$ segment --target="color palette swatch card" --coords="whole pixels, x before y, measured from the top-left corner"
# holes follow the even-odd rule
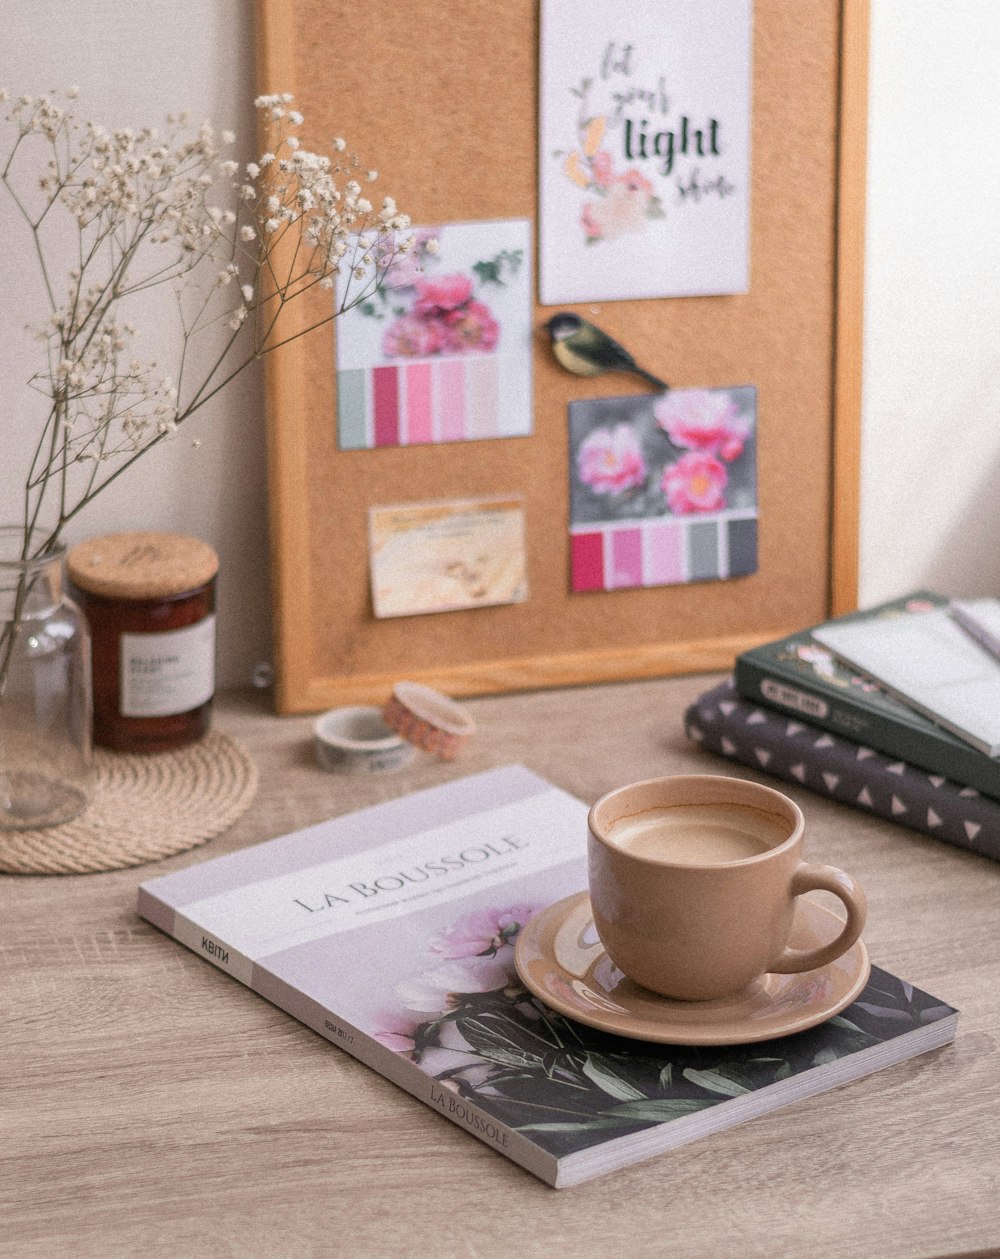
[[[450,611],[520,602],[527,598],[524,501],[513,496],[485,499],[427,502],[371,508],[369,512],[370,571],[373,612],[379,618]]]
[[[746,292],[749,284],[749,228],[752,0],[660,0],[655,4],[623,4],[605,0],[543,0],[541,12],[539,185],[540,291],[543,304]]]
[[[531,356],[531,229],[529,220],[516,219],[414,228],[412,249],[394,260],[380,289],[335,320],[338,446],[343,451],[530,435],[533,426]],[[339,300],[349,293],[350,277],[341,277]]]
[[[570,475],[571,590],[579,592],[655,586],[744,576],[757,570],[756,390],[752,385],[729,388],[675,389],[658,396],[635,396],[572,402],[569,407]]]

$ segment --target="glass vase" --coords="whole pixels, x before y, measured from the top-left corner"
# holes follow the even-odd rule
[[[91,791],[91,697],[89,633],[81,611],[63,592],[63,546],[57,546],[35,557],[20,527],[0,528],[0,832],[54,826],[77,816],[89,802]]]

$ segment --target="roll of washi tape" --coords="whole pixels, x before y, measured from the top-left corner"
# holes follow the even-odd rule
[[[418,683],[404,681],[395,684],[392,694],[383,711],[383,717],[387,725],[409,743],[444,760],[452,760],[475,731],[475,723],[454,700],[429,687]]]
[[[375,707],[358,706],[334,709],[324,713],[314,722],[314,741],[316,760],[324,770],[357,773],[389,772],[401,768],[411,760],[415,748],[387,726],[379,709]]]

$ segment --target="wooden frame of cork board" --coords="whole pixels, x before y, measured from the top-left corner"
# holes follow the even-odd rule
[[[799,0],[757,0],[754,9],[750,292],[741,296],[605,302],[592,318],[675,385],[756,384],[758,392],[759,569],[738,579],[583,594],[569,593],[567,403],[639,391],[625,375],[583,380],[559,369],[540,337],[534,349],[534,435],[493,441],[345,451],[337,450],[334,351],[330,329],[295,340],[266,359],[277,710],[313,711],[336,704],[381,702],[404,676],[458,696],[729,668],[736,652],[855,606],[857,578],[868,0],[820,0],[803,23]],[[292,92],[305,119],[304,141],[320,151],[338,134],[380,171],[379,183],[418,224],[536,216],[538,0],[465,0],[444,12],[438,0],[411,0],[401,21],[397,5],[360,13],[349,0],[257,0],[260,92]],[[514,605],[380,620],[371,615],[366,514],[370,506],[520,493],[526,505],[529,598]],[[318,313],[304,302],[287,312],[304,326]],[[554,312],[536,305],[537,327]]]

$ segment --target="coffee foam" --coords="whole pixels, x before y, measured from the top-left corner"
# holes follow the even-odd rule
[[[759,856],[787,840],[794,829],[789,819],[743,804],[712,803],[708,804],[682,804],[654,808],[616,819],[608,828],[608,839],[624,851],[641,858],[685,865],[721,864]]]

